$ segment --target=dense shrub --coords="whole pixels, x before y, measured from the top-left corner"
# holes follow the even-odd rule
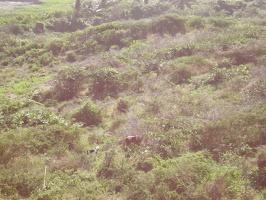
[[[203,191],[200,185],[205,183],[208,178],[214,164],[214,162],[207,153],[203,152],[199,152],[197,153],[191,153],[184,155],[179,158],[170,159],[166,160],[162,160],[158,158],[154,158],[153,161],[150,159],[149,163],[153,163],[154,168],[145,175],[142,173],[138,176],[133,177],[132,181],[124,188],[128,199],[138,199],[140,195],[145,199],[186,199],[193,197],[196,199],[205,199],[206,191]]]
[[[63,101],[68,100],[72,98],[80,92],[82,84],[84,83],[85,77],[84,73],[82,69],[73,67],[74,68],[69,67],[65,67],[58,75],[56,79],[56,84],[54,90],[55,97],[60,101]]]
[[[205,26],[205,22],[203,18],[199,17],[192,17],[194,18],[189,18],[187,22],[187,26],[191,28],[198,29],[203,29]]]
[[[127,34],[127,30],[119,30],[111,29],[103,31],[101,33],[96,36],[98,43],[102,45],[108,49],[112,46],[115,45],[116,45],[120,47],[126,46],[125,45],[123,41],[123,40]]]
[[[35,108],[34,110],[28,110],[26,109],[11,115],[7,118],[6,123],[7,124],[9,125],[9,128],[17,128],[21,126],[27,126],[25,127],[32,126],[36,126],[46,124],[51,124],[49,125],[58,124],[63,124],[67,123],[67,121],[60,117],[56,116],[50,112],[48,110],[39,108]]]
[[[67,55],[66,60],[69,62],[74,62],[78,59],[78,55],[74,52],[68,52]]]
[[[152,22],[152,29],[154,33],[163,34],[167,33],[171,35],[174,35],[178,33],[183,33],[186,31],[185,24],[185,20],[181,18],[177,15],[164,15],[157,18],[157,19]]]
[[[125,100],[121,99],[120,99],[117,105],[117,110],[120,112],[124,113],[128,111],[129,107],[129,102]]]
[[[12,34],[17,35],[22,34],[24,31],[22,27],[20,26],[22,25],[15,24],[11,24],[9,28],[9,32]]]
[[[22,156],[22,157],[15,159],[11,165],[10,163],[8,168],[1,168],[0,176],[0,180],[2,184],[1,187],[0,194],[4,196],[5,198],[4,199],[12,199],[30,198],[30,197],[34,191],[38,190],[41,186],[42,182],[43,166],[43,161],[39,158],[31,158],[26,156]]]
[[[61,124],[61,125],[57,124],[51,125],[53,124],[47,124],[49,125],[44,125],[42,130],[37,127],[13,129],[2,133],[2,139],[0,142],[0,153],[1,157],[0,162],[2,164],[6,164],[10,161],[16,158],[29,154],[40,154],[49,153],[59,155],[65,152],[68,148],[68,144],[71,143],[78,146],[78,140],[80,132],[79,128],[73,126]]]
[[[34,28],[35,29],[33,29],[36,34],[44,33],[45,29],[45,27],[43,23],[39,22],[37,22]]]
[[[64,49],[65,43],[65,41],[61,40],[54,40],[56,41],[52,41],[48,44],[47,49],[52,52],[54,56],[59,56],[57,55],[66,49]]]
[[[95,126],[99,125],[102,121],[101,111],[100,110],[96,104],[95,104],[91,101],[90,101],[87,103],[78,110],[73,114],[73,118],[78,122],[84,123],[82,124],[85,126]]]
[[[194,45],[190,43],[187,44],[174,46],[175,47],[171,47],[167,49],[166,48],[164,55],[165,59],[170,60],[174,59],[174,58],[186,56],[190,56],[194,53],[195,45]]]
[[[37,61],[39,62],[41,66],[46,66],[52,63],[55,59],[54,54],[53,56],[52,52],[46,52],[48,53],[43,53],[42,55],[37,58],[36,63]]]
[[[180,65],[182,66],[178,66],[174,69],[172,74],[171,75],[171,81],[176,84],[179,84],[188,83],[192,76],[192,74],[191,69],[190,69],[186,66]]]
[[[120,89],[120,75],[116,69],[112,68],[103,68],[99,70],[92,74],[92,79],[93,79],[92,83],[91,92],[94,96],[96,98],[103,98],[107,96],[116,97]]]
[[[60,18],[56,18],[52,19],[49,23],[49,25],[46,25],[46,27],[47,29],[52,30],[58,32],[64,32],[71,31],[71,23],[70,19],[67,18],[67,17],[64,17]]]

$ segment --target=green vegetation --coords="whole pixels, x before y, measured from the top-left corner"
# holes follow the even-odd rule
[[[150,0],[141,1],[129,0],[110,1],[78,0],[31,0],[36,4],[29,6],[0,6],[0,199],[35,199],[39,200],[60,199],[112,199],[151,200],[188,199],[217,200],[228,199],[266,199],[266,48],[266,20],[265,15],[266,5],[263,0],[199,0],[195,1],[173,0],[160,1]],[[139,135],[142,139],[140,145],[134,144],[126,146],[125,138],[130,135]],[[87,155],[86,151],[99,148],[98,154]]]

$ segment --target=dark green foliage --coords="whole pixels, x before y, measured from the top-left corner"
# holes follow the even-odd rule
[[[186,31],[185,24],[185,20],[176,15],[165,15],[156,19],[152,24],[152,28],[153,32],[160,34],[169,33],[167,34],[174,35],[178,33],[183,33]]]
[[[34,28],[34,32],[37,34],[44,33],[45,30],[44,29],[45,27],[43,23],[39,22],[37,22]]]
[[[78,57],[78,55],[74,52],[68,52],[67,55],[66,60],[69,62],[73,62],[77,61]]]
[[[265,111],[265,106],[260,105],[256,108],[254,108],[252,112],[244,111],[240,113],[233,116],[227,116],[227,118],[221,121],[218,121],[215,123],[210,124],[202,129],[196,130],[196,134],[191,136],[195,138],[191,142],[191,148],[195,150],[203,149],[207,149],[211,151],[216,159],[221,155],[218,154],[229,148],[240,155],[245,155],[249,153],[249,146],[253,147],[257,145],[265,145],[265,131],[262,129],[266,129],[264,124],[265,120],[265,115],[261,114]],[[243,142],[240,137],[244,137],[245,139]],[[242,127],[240,131],[239,127]],[[251,128],[255,126],[257,128]]]
[[[60,52],[61,53],[64,49],[65,43],[65,41],[61,40],[54,40],[56,41],[52,41],[48,44],[47,49],[52,52],[54,56],[58,56]]]
[[[125,30],[118,30],[112,29],[110,30],[106,30],[97,35],[96,36],[96,40],[97,40],[99,44],[103,45],[106,49],[109,49],[111,46],[116,45],[120,47],[126,46],[126,45],[123,41],[123,40],[127,34],[127,31]]]
[[[195,17],[188,19],[187,24],[187,26],[195,29],[203,29],[205,26],[205,20],[203,18],[199,17]]]
[[[208,84],[217,85],[224,81],[226,78],[226,71],[223,67],[222,69],[215,68],[213,71],[212,75],[209,78],[206,82]]]
[[[15,101],[7,101],[5,106],[1,107],[0,109],[0,113],[2,117],[2,120],[0,120],[0,126],[2,130],[11,129],[15,129],[21,127],[27,127],[34,126],[43,125],[50,124],[48,125],[61,124],[68,124],[67,120],[64,119],[55,115],[46,109],[40,107],[34,106],[34,102],[32,101],[23,101],[19,102]]]
[[[127,199],[138,199],[140,195],[145,199],[154,199],[158,200],[165,199],[165,200],[172,199],[188,199],[192,197],[196,199],[207,199],[206,191],[204,191],[196,185],[199,183],[203,183],[207,181],[214,165],[215,164],[208,153],[204,152],[193,153],[187,154],[178,158],[166,160],[162,160],[158,158],[154,159],[150,159],[155,165],[153,169],[146,174],[139,173],[139,176],[134,176],[130,183],[126,186],[124,190],[127,195]],[[193,188],[188,186],[193,183]]]
[[[35,154],[42,154],[50,152],[57,155],[61,154],[68,149],[68,143],[78,144],[78,140],[80,131],[78,128],[67,125],[55,125],[49,124],[51,125],[44,125],[42,130],[38,130],[37,128],[28,128],[22,129],[22,128],[10,130],[6,132],[1,134],[2,139],[0,142],[0,153],[1,157],[0,162],[2,164],[6,164],[14,159],[23,155],[27,155],[28,153]]]
[[[177,66],[174,70],[171,76],[171,81],[176,84],[179,84],[188,83],[192,75],[191,69],[190,69],[185,66]]]
[[[48,53],[43,53],[42,55],[37,58],[35,62],[37,62],[42,66],[47,66],[52,63],[55,59],[55,58],[52,52],[46,52]]]
[[[94,96],[96,98],[101,99],[106,97],[107,96],[116,97],[120,89],[120,84],[121,86],[120,79],[120,75],[116,69],[112,68],[101,68],[103,69],[99,70],[93,74],[92,75],[92,79],[93,79],[92,83],[91,92]]]
[[[137,164],[137,168],[135,169],[140,170],[146,172],[148,172],[152,170],[156,164],[156,160],[151,158],[147,158],[144,160],[140,160]]]
[[[118,102],[117,107],[118,111],[122,112],[123,113],[127,112],[129,108],[129,103],[125,100],[122,99]]]
[[[9,31],[11,34],[18,35],[23,33],[24,31],[22,27],[20,26],[22,25],[15,24],[11,24],[9,27]]]
[[[40,183],[41,181],[41,177],[39,174],[35,174],[29,173],[28,169],[15,169],[15,171],[11,171],[10,169],[5,169],[1,170],[0,176],[2,177],[2,173],[6,173],[10,175],[4,180],[0,180],[1,182],[4,181],[6,185],[5,186],[1,186],[0,194],[1,194],[7,198],[10,196],[14,198],[29,198],[31,195],[38,187],[36,184],[37,182]],[[20,161],[20,163],[15,163],[18,164],[23,164],[23,165],[28,167],[32,167],[32,163],[28,163]],[[33,182],[32,179],[36,179]],[[13,177],[10,176],[14,175],[13,176]]]
[[[56,79],[57,82],[56,83],[54,90],[54,94],[56,98],[60,101],[63,101],[68,100],[72,98],[76,95],[78,94],[81,89],[82,84],[84,83],[85,77],[85,76],[82,69],[76,68],[66,67],[59,73]]]
[[[180,45],[167,49],[164,56],[165,56],[165,59],[167,59],[171,60],[178,57],[189,56],[191,56],[192,55],[195,48],[196,47],[192,44],[186,44],[184,45]]]
[[[50,24],[46,26],[47,29],[52,30],[58,32],[66,32],[71,30],[71,21],[66,17],[62,18],[58,18],[54,19],[48,23]]]
[[[40,47],[41,46],[36,43],[31,43],[31,42],[29,43],[22,43],[22,45],[17,46],[17,45],[8,52],[11,56],[16,57],[24,54],[28,51],[32,51],[34,49],[39,49]]]
[[[82,124],[85,126],[98,126],[102,121],[101,111],[100,110],[97,105],[96,105],[91,101],[82,106],[78,111],[77,111],[73,114],[73,118],[78,122],[84,123]]]

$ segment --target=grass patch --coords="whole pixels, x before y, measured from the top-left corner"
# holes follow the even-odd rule
[[[9,88],[11,89],[7,90],[11,93],[18,95],[26,95],[26,96],[30,94],[37,88],[39,84],[45,81],[50,79],[50,77],[48,76],[46,77],[32,77],[16,79],[16,80],[10,83]]]

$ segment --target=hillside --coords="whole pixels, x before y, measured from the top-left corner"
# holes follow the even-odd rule
[[[9,3],[0,0],[0,199],[24,199],[53,200],[57,199],[138,200],[193,200],[230,200],[234,199],[259,200],[266,199],[266,3],[262,0],[149,0],[139,1],[133,0],[101,1],[85,0],[21,0]]]

